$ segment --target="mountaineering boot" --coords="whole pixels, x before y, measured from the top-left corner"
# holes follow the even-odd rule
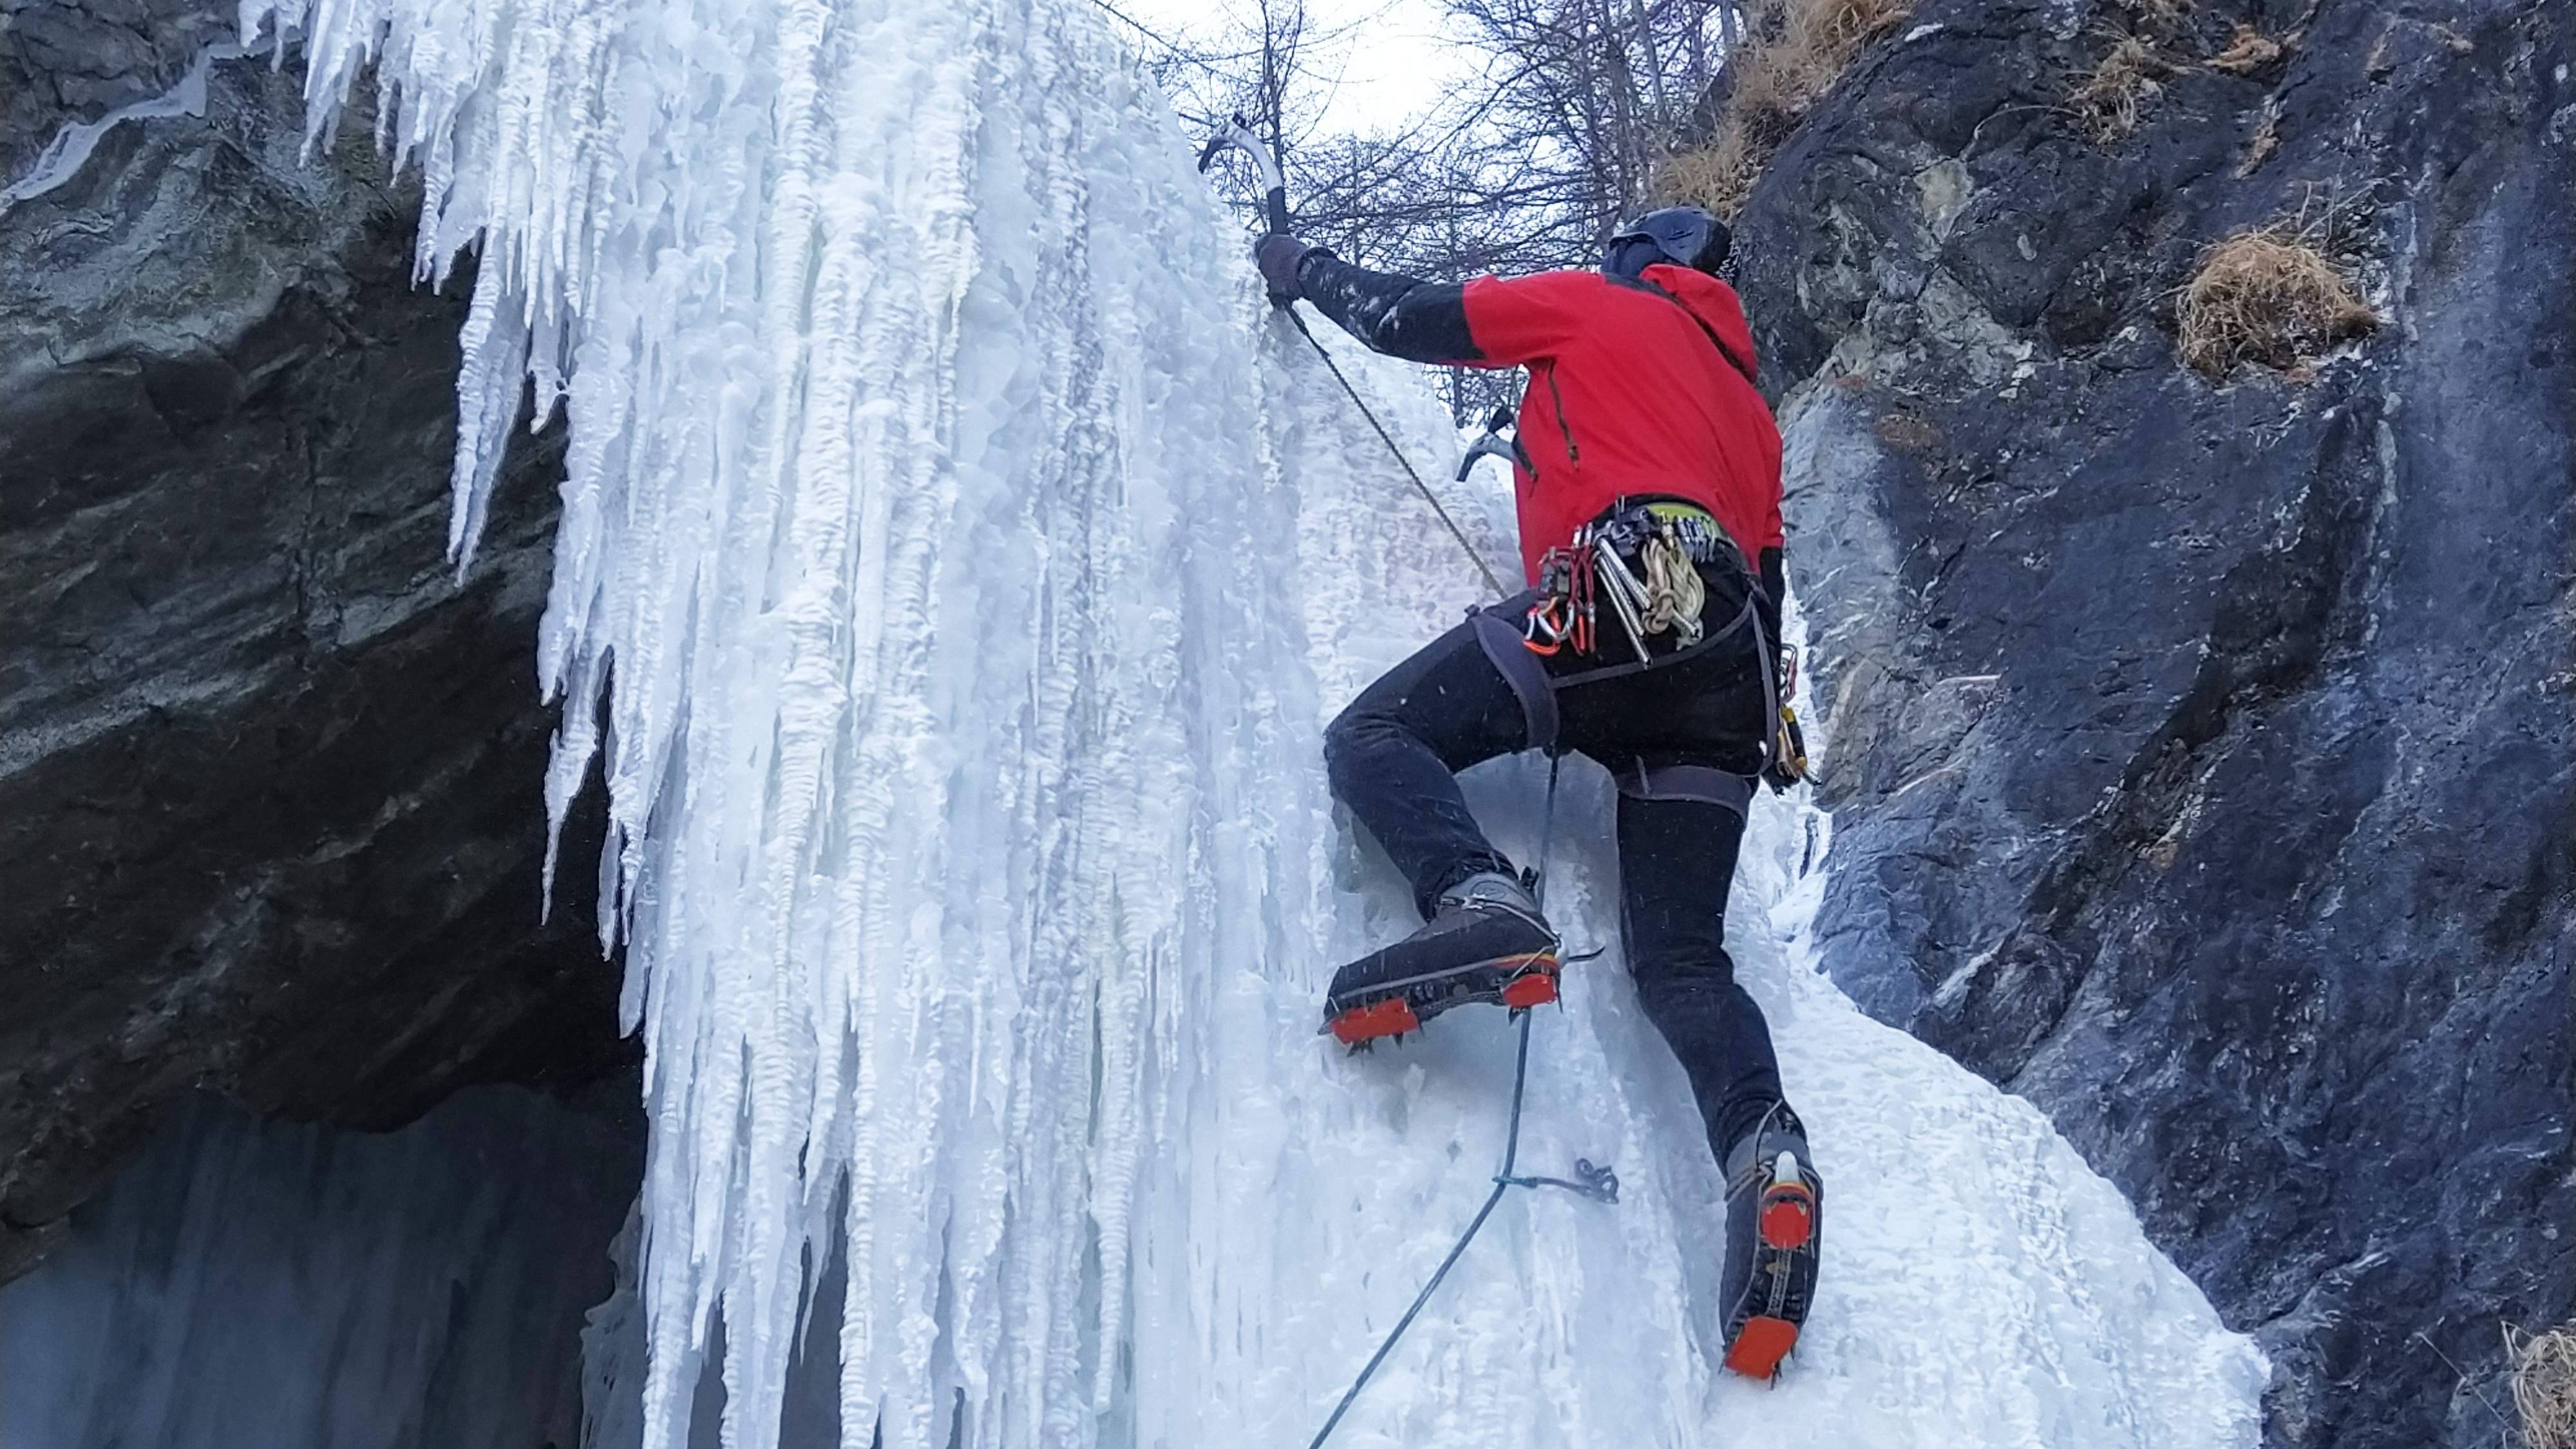
[[[1529,891],[1509,875],[1486,871],[1469,877],[1441,894],[1431,920],[1407,938],[1342,967],[1335,975],[1326,1001],[1326,1029],[1345,1045],[1356,1047],[1382,1037],[1411,1031],[1452,1006],[1481,1002],[1525,1009],[1557,998],[1558,943]]]
[[[1720,1298],[1724,1310],[1725,1366],[1747,1377],[1770,1380],[1795,1343],[1813,1300],[1819,1264],[1822,1184],[1813,1166],[1802,1124],[1784,1103],[1776,1103],[1753,1131],[1731,1149],[1726,1163],[1727,1205],[1726,1251]]]

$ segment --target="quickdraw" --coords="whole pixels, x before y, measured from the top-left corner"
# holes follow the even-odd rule
[[[1784,700],[1779,706],[1771,757],[1762,777],[1777,790],[1784,791],[1805,779],[1809,766],[1801,727],[1794,709]]]
[[[1802,729],[1796,712],[1789,702],[1796,692],[1800,674],[1798,652],[1784,643],[1778,654],[1779,683],[1773,742],[1763,778],[1778,791],[1784,791],[1805,779],[1809,766]]]
[[[1567,601],[1561,596],[1544,595],[1531,605],[1523,624],[1523,642],[1530,651],[1541,656],[1551,656],[1566,648],[1573,636],[1573,626]]]

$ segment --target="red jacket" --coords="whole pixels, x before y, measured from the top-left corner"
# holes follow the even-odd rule
[[[1559,271],[1515,279],[1479,278],[1462,289],[1468,330],[1479,354],[1475,366],[1528,365],[1531,376],[1519,409],[1517,435],[1530,471],[1515,470],[1519,531],[1525,571],[1535,582],[1540,557],[1624,494],[1661,493],[1686,497],[1705,505],[1737,543],[1749,565],[1783,544],[1780,437],[1770,411],[1753,384],[1754,349],[1740,302],[1727,283],[1691,268],[1656,264],[1643,273],[1663,294],[1593,272]]]
[[[1527,366],[1532,376],[1520,406],[1518,437],[1527,466],[1515,475],[1524,568],[1534,582],[1543,554],[1623,494],[1658,493],[1687,497],[1705,505],[1759,570],[1766,550],[1781,549],[1781,438],[1754,381],[1756,354],[1735,291],[1714,276],[1676,265],[1649,265],[1640,284],[1587,271],[1559,271],[1512,279],[1482,277],[1459,287],[1367,271],[1317,249],[1301,259],[1296,272],[1301,294],[1375,350],[1423,361],[1486,367]]]

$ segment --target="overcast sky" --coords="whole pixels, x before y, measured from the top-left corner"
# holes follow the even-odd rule
[[[1322,74],[1340,78],[1327,99],[1326,122],[1330,129],[1356,131],[1392,129],[1434,104],[1444,89],[1474,68],[1475,51],[1448,37],[1448,12],[1441,0],[1309,0],[1310,24],[1338,35],[1318,52]],[[1120,12],[1172,39],[1217,37],[1236,19],[1247,33],[1254,10],[1247,0],[1110,0]]]

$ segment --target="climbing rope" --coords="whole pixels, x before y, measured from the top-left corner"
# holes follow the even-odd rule
[[[1308,1447],[1321,1449],[1371,1378],[1397,1345],[1510,1188],[1560,1187],[1596,1201],[1617,1202],[1616,1173],[1578,1157],[1573,1180],[1515,1173],[1533,1016],[1525,1009],[1520,1014],[1510,1112],[1503,1160],[1487,1199],[1425,1285],[1359,1373]],[[1304,320],[1291,299],[1272,298],[1275,306],[1288,317],[1378,436],[1498,598],[1511,597],[1507,589]],[[1221,148],[1232,146],[1250,157],[1262,183],[1263,203],[1272,234],[1290,231],[1285,189],[1276,157],[1239,115],[1200,152],[1199,167],[1203,173]],[[1554,827],[1561,757],[1552,749],[1539,848],[1530,883],[1534,902],[1543,907],[1547,864]]]
[[[1289,318],[1393,455],[1402,470],[1428,502],[1498,598],[1508,598],[1511,594],[1480,554],[1328,352],[1311,331],[1291,299],[1272,296],[1273,305]],[[1199,155],[1198,168],[1204,174],[1222,149],[1233,148],[1249,158],[1260,183],[1263,207],[1270,235],[1288,235],[1291,227],[1285,184],[1274,142],[1266,145],[1239,112],[1226,127],[1214,133]]]
[[[1292,302],[1276,303],[1299,331],[1393,455],[1401,468],[1428,502],[1499,599],[1510,594],[1433,491],[1405,457],[1401,449],[1311,330]]]
[[[1685,648],[1698,642],[1703,630],[1700,616],[1705,604],[1705,586],[1697,568],[1675,536],[1668,523],[1658,532],[1647,537],[1639,547],[1647,592],[1642,616],[1647,632],[1674,632],[1676,646]]]
[[[1490,1193],[1461,1236],[1350,1386],[1308,1447],[1321,1449],[1376,1371],[1385,1361],[1510,1188],[1561,1187],[1597,1201],[1616,1202],[1617,1184],[1614,1172],[1578,1158],[1575,1169],[1578,1180],[1515,1175],[1533,1014],[1524,1010],[1520,1019],[1506,1147]],[[1532,891],[1534,899],[1543,906],[1548,854],[1553,832],[1561,756],[1551,751],[1545,810]]]

